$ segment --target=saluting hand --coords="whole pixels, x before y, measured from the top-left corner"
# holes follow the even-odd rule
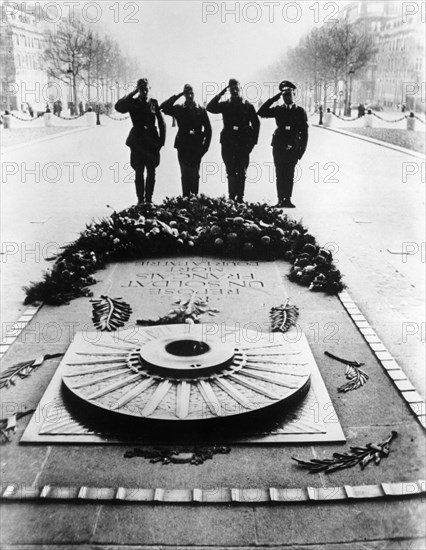
[[[225,87],[219,94],[219,96],[223,96],[228,90],[229,89],[229,85]]]

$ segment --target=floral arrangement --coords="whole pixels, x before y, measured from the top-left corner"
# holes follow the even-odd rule
[[[44,279],[25,288],[26,294],[25,304],[41,301],[47,304],[58,305],[78,297],[93,295],[87,287],[97,282],[92,275],[110,261],[125,260],[182,254],[209,255],[257,260],[285,259],[291,263],[290,279],[313,290],[334,294],[342,290],[341,273],[334,265],[331,253],[320,247],[302,224],[291,219],[281,211],[261,203],[238,204],[224,198],[213,198],[201,196],[168,198],[160,205],[143,204],[136,205],[86,226],[76,241],[64,247],[61,253],[55,257],[53,267],[44,274]]]
[[[181,298],[173,302],[172,308],[170,310],[167,314],[155,320],[149,319],[145,320],[139,319],[135,323],[139,325],[146,326],[168,324],[199,324],[201,316],[206,313],[211,316],[215,316],[218,310],[209,308],[208,303],[197,295],[195,290],[189,299]]]

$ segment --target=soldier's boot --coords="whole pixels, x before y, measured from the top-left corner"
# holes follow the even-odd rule
[[[233,174],[229,174],[229,172],[227,176],[228,178],[228,187],[229,199],[234,200],[236,200],[238,191],[237,188],[237,179],[235,175]]]
[[[237,190],[236,201],[239,203],[243,203],[244,201],[245,182],[246,176],[245,171],[240,171],[237,175]]]
[[[135,187],[138,201],[138,205],[144,202],[145,187],[144,175],[138,171],[135,176]]]
[[[146,184],[144,200],[145,203],[152,203],[152,197],[154,189],[155,183],[155,168],[149,167],[147,167],[147,171]]]

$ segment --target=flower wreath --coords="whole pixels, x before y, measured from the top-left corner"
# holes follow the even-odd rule
[[[78,297],[93,295],[87,287],[97,282],[92,273],[104,267],[107,262],[182,254],[209,255],[257,260],[285,259],[292,264],[289,275],[290,279],[313,290],[334,294],[343,289],[340,272],[334,265],[331,252],[319,246],[314,238],[301,223],[291,219],[281,211],[261,203],[238,204],[224,198],[211,198],[200,194],[199,196],[168,198],[160,205],[145,204],[133,206],[120,212],[113,212],[111,216],[87,225],[75,242],[63,247],[61,253],[55,256],[52,268],[45,273],[42,281],[25,288],[26,293],[25,304],[41,301],[47,304],[58,305]]]

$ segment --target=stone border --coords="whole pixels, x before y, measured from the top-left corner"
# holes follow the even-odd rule
[[[345,309],[355,324],[381,365],[393,382],[397,390],[424,429],[426,429],[426,404],[424,400],[407,377],[401,368],[382,342],[362,313],[352,299],[346,289],[338,294],[339,299]]]
[[[424,154],[416,151],[395,145],[389,142],[382,141],[371,137],[360,134],[353,133],[339,128],[325,126],[321,126],[318,124],[312,124],[312,126],[323,129],[328,130],[345,135],[349,137],[353,137],[368,142],[406,154],[422,160],[424,160],[425,156]]]
[[[41,304],[37,306],[29,306],[19,318],[6,333],[2,339],[0,345],[0,360],[4,358],[5,355],[10,348],[18,337],[34,317],[42,306]]]
[[[122,487],[108,488],[81,486],[37,486],[22,484],[9,484],[3,489],[0,500],[7,501],[37,500],[37,503],[61,500],[90,501],[106,501],[147,503],[212,504],[246,504],[311,502],[328,501],[348,501],[368,499],[403,498],[418,496],[424,496],[426,492],[426,480],[407,482],[381,483],[373,485],[344,486],[336,487],[272,488],[232,488],[222,487],[207,489],[166,489],[128,488]]]

